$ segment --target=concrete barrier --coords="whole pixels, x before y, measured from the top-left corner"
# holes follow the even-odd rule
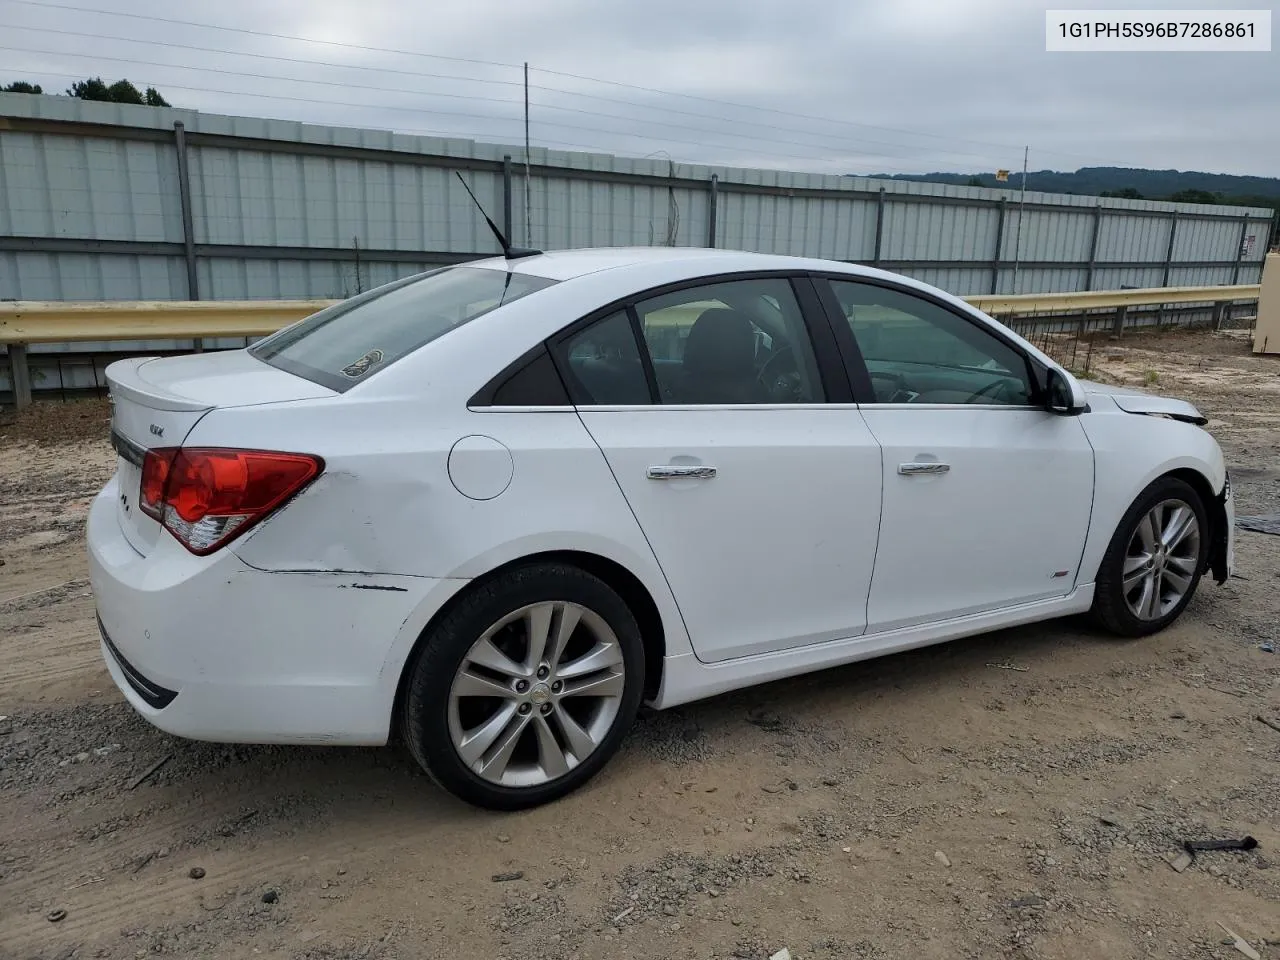
[[[1267,253],[1263,273],[1254,336],[1253,349],[1254,353],[1267,354],[1280,354],[1280,252]]]

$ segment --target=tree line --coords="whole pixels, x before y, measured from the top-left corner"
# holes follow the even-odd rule
[[[1280,178],[1232,175],[1189,171],[1110,167],[1086,167],[1074,171],[1032,170],[1027,174],[1027,189],[1053,193],[1208,204],[1218,204],[1280,208]],[[998,181],[993,173],[970,174],[938,172],[918,175],[911,174],[873,175],[882,178],[976,186],[1016,191],[1022,187],[1022,171],[1012,171],[1006,181]]]
[[[165,107],[172,106],[154,87],[147,87],[143,92],[125,78],[108,84],[99,77],[95,77],[75,82],[65,91],[65,95],[84,100]],[[14,81],[0,88],[0,92],[41,94],[45,92],[41,85],[23,81]]]

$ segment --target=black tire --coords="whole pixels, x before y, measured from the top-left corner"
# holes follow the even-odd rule
[[[1159,632],[1178,618],[1194,595],[1205,567],[1212,535],[1206,509],[1201,497],[1189,483],[1175,477],[1165,476],[1153,481],[1135,500],[1119,523],[1098,570],[1094,600],[1090,613],[1091,620],[1098,626],[1114,634],[1125,637],[1140,637]],[[1175,498],[1183,501],[1193,509],[1200,529],[1199,552],[1190,585],[1179,602],[1161,617],[1154,619],[1142,619],[1132,612],[1125,598],[1123,588],[1123,566],[1129,544],[1141,519],[1161,501]]]
[[[540,805],[562,797],[585,784],[608,762],[629,730],[643,697],[645,660],[640,630],[629,607],[607,583],[579,568],[565,563],[537,563],[511,568],[467,591],[438,622],[429,628],[408,666],[400,727],[410,755],[441,787],[468,803],[493,810],[517,810]],[[464,657],[484,631],[509,614],[529,604],[561,600],[582,605],[602,617],[617,638],[624,665],[624,687],[618,712],[608,732],[586,759],[556,779],[535,786],[508,787],[485,780],[466,765],[454,747],[448,724],[448,703],[453,680]]]

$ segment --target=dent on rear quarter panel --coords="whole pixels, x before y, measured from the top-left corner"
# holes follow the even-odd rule
[[[412,517],[423,511],[426,500],[443,491],[424,469],[417,479],[396,476],[393,471],[370,470],[367,477],[340,468],[327,470],[303,492],[252,531],[235,550],[247,564],[266,570],[356,571],[360,572],[431,576],[405,559],[411,555],[409,529],[395,516]]]
[[[662,617],[667,654],[689,653],[689,638],[658,564],[600,451],[575,411],[467,411],[465,405],[475,386],[467,382],[457,408],[434,392],[426,397],[355,397],[352,393],[333,400],[272,404],[245,410],[220,408],[207,415],[187,443],[220,444],[311,453],[324,458],[326,471],[293,500],[230,547],[245,562],[264,571],[341,571],[422,577],[459,583],[531,554],[576,549],[614,559],[643,582]],[[470,500],[455,489],[448,473],[448,455],[457,440],[474,433],[489,436],[512,452],[512,479],[506,490],[490,500]],[[406,625],[426,621],[432,611],[421,610],[406,619]]]
[[[267,571],[353,571],[455,580],[477,577],[500,565],[542,552],[572,550],[600,554],[626,567],[645,585],[661,613],[669,654],[688,651],[687,635],[664,577],[599,448],[574,411],[507,412],[495,411],[426,416],[403,399],[394,401],[325,404],[323,410],[292,405],[256,409],[251,416],[232,410],[216,410],[198,442],[227,442],[278,449],[283,436],[289,449],[316,453],[326,459],[326,472],[282,509],[231,547],[249,565]],[[492,437],[511,451],[512,481],[500,495],[480,502],[460,494],[448,476],[448,453],[459,438],[476,433]]]

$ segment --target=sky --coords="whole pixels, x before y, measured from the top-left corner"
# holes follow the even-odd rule
[[[1046,53],[1044,4],[1018,0],[471,0],[407,3],[388,0],[228,0],[199,4],[152,0],[0,0],[0,84],[25,79],[60,93],[76,78],[94,76],[156,86],[171,104],[205,111],[469,138],[511,144],[523,143],[523,63],[529,63],[531,144],[711,164],[854,174],[1019,170],[1028,145],[1030,170],[1125,165],[1280,177],[1280,53]],[[1109,7],[1229,9],[1239,4],[1129,2]],[[1059,7],[1104,8],[1095,0],[1074,0]],[[1275,0],[1251,4],[1274,11]]]

